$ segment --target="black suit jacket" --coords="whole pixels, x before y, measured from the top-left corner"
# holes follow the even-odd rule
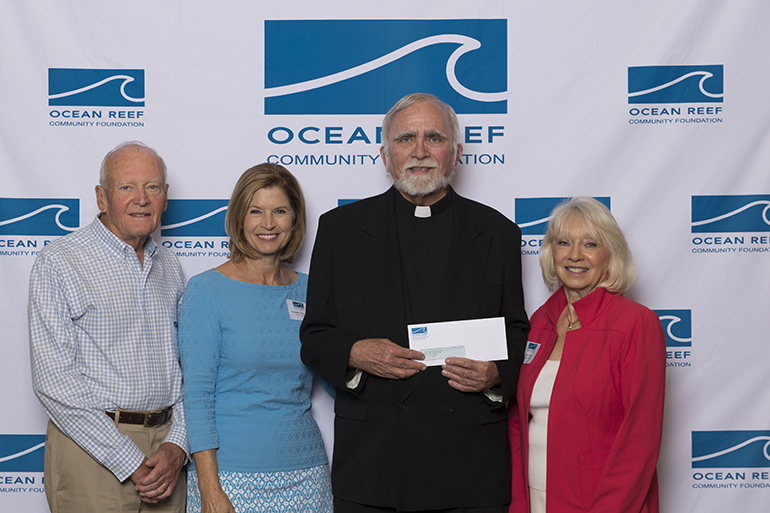
[[[439,367],[431,367],[408,380],[389,380],[365,373],[356,391],[346,387],[350,349],[358,339],[385,338],[408,348],[407,328],[394,198],[399,193],[392,188],[383,194],[337,208],[321,216],[310,267],[306,315],[300,331],[303,362],[321,377],[338,388],[335,405],[335,441],[332,474],[333,495],[352,502],[407,510],[492,506],[510,502],[510,464],[506,409],[502,403],[491,401],[482,393],[462,393],[449,386]],[[514,395],[529,325],[526,315],[521,284],[520,229],[496,210],[453,194],[453,235],[446,290],[444,321],[505,316],[509,359],[497,362],[501,383],[499,389],[505,401]]]

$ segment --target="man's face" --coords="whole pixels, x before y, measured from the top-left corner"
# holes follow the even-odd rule
[[[457,153],[452,141],[452,128],[448,117],[438,105],[428,100],[410,106],[399,112],[394,116],[389,129],[390,133],[384,136],[389,137],[388,155],[382,147],[380,153],[396,188],[408,199],[417,204],[431,204],[444,196],[451,175],[455,168],[462,152],[462,146],[457,143]]]
[[[163,182],[163,176],[156,159],[146,151],[136,148],[126,148],[113,158],[111,170],[107,177],[108,184],[106,189],[100,186],[96,186],[97,204],[102,214],[100,218],[104,225],[124,241],[137,249],[143,246],[148,236],[159,227],[162,214],[167,208],[167,186]]]

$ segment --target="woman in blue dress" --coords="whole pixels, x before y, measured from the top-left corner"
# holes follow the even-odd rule
[[[332,500],[327,458],[320,432],[310,412],[313,376],[300,360],[299,326],[304,315],[308,275],[295,272],[288,266],[303,243],[305,232],[305,201],[296,177],[279,165],[263,164],[248,169],[240,178],[232,194],[225,221],[230,240],[230,259],[220,266],[193,277],[187,285],[180,316],[179,339],[185,390],[185,416],[193,462],[188,467],[188,513],[263,512],[332,512]]]

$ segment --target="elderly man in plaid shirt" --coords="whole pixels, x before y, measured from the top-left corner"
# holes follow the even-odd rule
[[[166,164],[155,151],[139,142],[127,142],[115,148],[103,158],[96,198],[100,213],[91,224],[48,245],[41,251],[31,273],[28,313],[34,391],[49,416],[45,454],[45,491],[52,513],[78,512],[184,511],[186,495],[183,466],[189,456],[182,401],[183,395],[177,343],[178,308],[186,282],[175,255],[154,243],[151,234],[156,230],[167,205]]]

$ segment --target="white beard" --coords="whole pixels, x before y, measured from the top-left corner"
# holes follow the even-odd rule
[[[417,197],[426,196],[440,189],[445,188],[449,185],[453,172],[448,176],[440,176],[438,170],[438,163],[430,157],[421,160],[415,159],[410,160],[403,166],[400,177],[393,181],[395,188],[407,195]],[[428,167],[432,168],[428,174],[424,175],[415,175],[411,173],[409,169],[413,167]]]

